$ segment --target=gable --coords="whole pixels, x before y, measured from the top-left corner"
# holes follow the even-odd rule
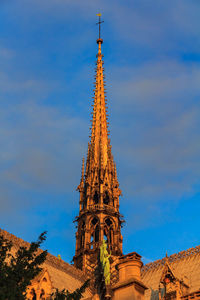
[[[200,290],[200,246],[196,246],[198,247],[188,249],[187,251],[183,251],[173,255],[169,256],[169,263],[175,275],[189,287],[188,293],[192,293],[196,291]],[[142,268],[141,276],[144,283],[149,289],[146,293],[146,299],[150,299],[151,295],[150,288],[155,291],[159,289],[159,284],[162,277],[165,265],[166,259],[164,258],[162,259],[146,265]]]
[[[48,253],[45,261],[42,265],[43,270],[39,275],[34,278],[30,287],[29,288],[29,293],[36,291],[38,287],[38,294],[43,290],[48,294],[51,288],[51,293],[56,289],[62,290],[66,289],[72,292],[78,288],[80,288],[87,279],[83,272],[80,270],[58,258]],[[8,240],[12,241],[13,245],[11,252],[14,255],[20,246],[27,247],[31,244],[1,229],[0,230],[0,234],[4,236]],[[84,299],[90,298],[93,294],[89,287],[87,288],[84,294]],[[42,250],[39,250],[40,253]]]

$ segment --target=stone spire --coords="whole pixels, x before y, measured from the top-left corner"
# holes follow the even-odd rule
[[[95,79],[96,79],[95,84],[94,100],[93,105],[92,121],[91,136],[91,140],[88,146],[88,154],[86,166],[86,177],[87,179],[92,170],[96,169],[98,171],[98,175],[103,176],[103,172],[107,167],[111,170],[112,169],[115,180],[117,180],[116,176],[115,167],[112,156],[111,151],[110,139],[108,138],[107,105],[105,90],[104,77],[103,70],[104,72],[101,48],[103,41],[102,39],[98,39],[97,42],[98,46],[96,74]]]
[[[91,132],[90,141],[88,144],[87,159],[85,169],[83,162],[81,181],[78,187],[80,194],[80,210],[76,220],[78,224],[78,229],[76,235],[76,252],[74,258],[74,262],[75,266],[83,270],[87,273],[93,272],[97,264],[99,251],[102,241],[106,239],[108,249],[112,256],[112,261],[115,261],[122,253],[121,216],[119,212],[119,197],[121,193],[118,182],[116,167],[111,150],[110,140],[108,136],[108,130],[107,113],[104,78],[104,72],[101,48],[103,42],[99,33],[99,38],[97,39],[98,49],[96,67],[95,83]],[[115,272],[114,266],[112,271]]]
[[[105,167],[107,165],[108,157],[108,150],[109,146],[108,135],[107,123],[106,104],[106,100],[104,86],[103,63],[102,58],[101,47],[103,40],[99,39],[97,40],[98,46],[97,62],[96,73],[95,92],[94,94],[93,115],[91,135],[91,151],[92,157],[96,165]]]

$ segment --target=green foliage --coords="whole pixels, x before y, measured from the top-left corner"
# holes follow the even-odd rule
[[[47,255],[47,251],[44,251],[38,254],[38,250],[41,245],[46,238],[46,231],[39,236],[37,241],[30,244],[29,248],[24,247],[20,247],[15,254],[10,254],[13,244],[2,236],[0,234],[0,300],[22,300],[26,299],[26,290],[28,285],[30,285],[32,279],[39,274],[42,269],[40,266],[45,260]]]
[[[57,288],[56,292],[51,295],[51,299],[54,300],[80,300],[83,296],[83,292],[84,294],[85,290],[89,285],[89,280],[87,280],[81,287],[77,289],[72,293],[71,293],[67,290],[65,290],[65,289],[59,292]]]

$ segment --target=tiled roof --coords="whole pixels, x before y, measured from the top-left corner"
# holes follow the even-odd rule
[[[188,250],[177,253],[172,255],[168,257],[168,261],[172,269],[180,280],[183,280],[189,287],[189,293],[192,293],[196,291],[200,290],[200,246],[196,246],[198,247],[188,249]],[[167,259],[163,258],[154,262],[144,265],[142,269],[142,280],[145,285],[151,289],[146,291],[146,298],[148,299],[150,298],[151,290],[158,290],[160,280],[166,260]]]
[[[42,266],[43,268],[47,269],[48,272],[50,276],[53,287],[58,289],[61,290],[65,288],[71,292],[77,289],[78,288],[85,282],[86,278],[84,274],[81,270],[77,269],[72,265],[63,261],[62,259],[58,259],[58,258],[48,253],[45,261]],[[0,229],[0,234],[2,235],[8,240],[12,241],[13,245],[12,251],[15,252],[20,246],[25,247],[29,247],[30,243],[27,242],[4,230]],[[92,291],[88,288],[85,293],[84,295],[84,299],[89,298],[92,296]],[[43,250],[38,250],[41,251]]]

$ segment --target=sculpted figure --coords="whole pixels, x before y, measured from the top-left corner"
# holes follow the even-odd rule
[[[103,239],[102,244],[100,247],[100,260],[103,268],[105,281],[105,284],[108,285],[110,284],[110,263],[109,259],[111,255],[108,253],[107,249],[107,245],[105,239],[104,241]]]

